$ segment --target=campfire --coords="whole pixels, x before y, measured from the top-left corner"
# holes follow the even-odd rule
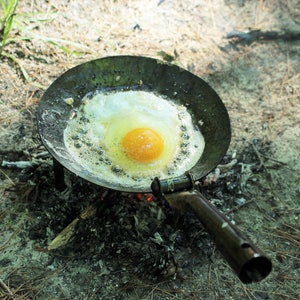
[[[37,113],[37,126],[43,144],[53,157],[56,186],[62,192],[65,188],[64,167],[79,177],[104,188],[130,193],[138,193],[136,197],[149,204],[149,197],[139,194],[150,192],[159,199],[160,206],[166,203],[172,208],[184,213],[193,212],[203,225],[233,270],[244,284],[263,280],[272,270],[272,263],[259,248],[213,205],[206,198],[200,190],[201,186],[198,181],[214,169],[227,152],[231,138],[231,129],[229,116],[226,108],[219,96],[205,81],[186,70],[174,65],[166,65],[153,58],[138,56],[114,56],[102,58],[84,63],[67,71],[54,82],[47,90],[40,101]],[[103,201],[94,201],[76,216],[48,246],[48,250],[54,250],[68,243],[82,220],[89,219],[100,211],[104,211],[114,203],[105,197]],[[113,218],[117,224],[121,220],[128,219],[126,226],[134,230],[142,225],[148,229],[144,217],[138,219],[137,214],[129,212],[123,218],[118,214]],[[156,230],[150,230],[156,235],[148,239],[160,245],[164,240]],[[216,182],[221,170],[216,169],[211,181]],[[116,253],[122,253],[120,248]]]
[[[191,259],[200,262],[204,259],[208,259],[215,250],[214,244],[197,218],[192,213],[184,214],[171,208],[167,202],[162,202],[150,193],[131,193],[115,191],[97,186],[66,172],[65,177],[68,185],[66,189],[60,192],[56,191],[52,211],[48,213],[49,231],[49,242],[46,248],[55,255],[72,257],[76,258],[89,256],[94,257],[119,257],[121,261],[126,260],[127,267],[136,273],[152,280],[158,280],[164,278],[185,277],[191,272]],[[245,165],[251,166],[252,174],[256,172],[259,163],[255,153],[243,155],[242,160],[234,153],[225,156],[221,164],[203,179],[196,182],[197,188],[234,223],[234,211],[251,202],[243,198],[242,189],[251,178],[248,173],[246,181],[243,173]],[[187,253],[191,253],[193,258],[187,256]],[[62,201],[69,204],[62,206]],[[48,197],[44,194],[42,198]]]

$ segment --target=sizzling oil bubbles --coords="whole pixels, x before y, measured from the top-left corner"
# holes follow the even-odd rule
[[[112,182],[124,187],[134,186],[137,182],[144,186],[150,186],[152,179],[157,176],[165,179],[181,175],[195,165],[201,156],[204,148],[204,139],[197,126],[193,124],[191,116],[184,106],[176,105],[170,100],[150,92],[140,91],[115,91],[117,92],[90,94],[85,96],[74,118],[69,121],[64,133],[65,144],[72,157],[88,171],[105,178],[106,182]],[[163,140],[163,151],[156,157],[147,161],[135,159],[127,155],[122,146],[122,142],[127,134],[136,129],[142,129],[151,130],[158,134]],[[140,140],[148,137],[138,136]],[[141,142],[137,140],[137,149]],[[146,148],[152,146],[147,144]]]

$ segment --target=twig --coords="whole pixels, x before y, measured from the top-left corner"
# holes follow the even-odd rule
[[[10,289],[2,280],[1,278],[0,280],[0,284],[9,295],[9,296],[13,296],[14,295]]]
[[[17,230],[12,234],[11,235],[8,239],[9,240],[5,241],[1,246],[0,244],[0,250],[2,250],[6,248],[8,243],[18,234],[21,230],[19,227],[18,230]]]
[[[4,167],[13,168],[11,167],[23,169],[30,168],[34,167],[36,164],[35,162],[29,161],[19,161],[11,162],[3,160],[1,166]]]
[[[293,243],[298,246],[300,246],[300,238],[296,235],[290,233],[280,229],[274,228],[273,231],[274,232],[280,237],[285,239],[292,243]]]
[[[260,163],[257,169],[260,170],[263,165],[265,168],[264,163],[262,157],[262,155],[258,150],[252,141],[252,146],[258,158]]]
[[[0,168],[0,172],[5,176],[12,185],[16,185],[15,184],[9,176]]]
[[[4,167],[11,168],[15,168],[24,169],[37,167],[39,165],[43,163],[52,164],[52,162],[48,162],[44,159],[34,159],[31,161],[14,161],[12,162],[3,160],[1,166]]]
[[[247,201],[244,203],[234,207],[228,211],[227,211],[223,214],[227,215],[240,209],[240,208],[245,206],[253,202],[254,202],[253,198],[252,200]]]
[[[252,30],[245,32],[235,30],[227,34],[225,38],[229,39],[233,39],[236,44],[239,43],[243,45],[249,45],[256,41],[278,40],[290,41],[295,40],[299,40],[300,38],[300,32],[290,30],[290,31],[279,32],[277,31],[270,31]]]
[[[297,172],[298,171],[288,166],[288,164],[283,162],[269,157],[259,152],[257,148],[253,142],[252,141],[252,146],[260,162],[260,164],[258,168],[258,170],[263,166],[266,170],[266,167],[264,163],[263,158],[267,160],[269,160],[281,165],[292,171],[293,171]]]
[[[85,220],[85,219],[93,217],[96,213],[97,208],[96,204],[93,204],[88,207],[77,217],[66,227],[52,240],[48,246],[48,250],[54,250],[61,247],[66,245],[75,233],[75,227],[80,220]]]

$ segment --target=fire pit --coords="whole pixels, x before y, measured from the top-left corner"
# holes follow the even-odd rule
[[[170,206],[183,211],[191,211],[195,213],[218,246],[226,259],[244,284],[259,281],[266,277],[271,272],[271,262],[259,249],[212,205],[206,200],[195,185],[195,181],[201,179],[217,165],[226,153],[230,140],[230,124],[228,114],[220,98],[204,81],[190,73],[174,65],[169,65],[151,58],[127,56],[117,56],[100,59],[83,64],[68,71],[55,81],[45,93],[40,103],[37,117],[38,121],[38,127],[43,143],[54,158],[55,164],[56,181],[60,189],[64,189],[63,168],[67,168],[77,175],[93,183],[110,189],[134,193],[152,192],[159,199],[166,200]],[[114,90],[154,92],[184,108],[192,115],[194,126],[199,126],[205,141],[205,146],[202,154],[195,165],[180,174],[152,178],[149,184],[141,183],[138,179],[135,185],[127,185],[107,179],[107,173],[94,172],[77,161],[67,147],[64,137],[64,132],[70,120],[76,116],[78,110],[89,93],[97,91],[108,91]],[[86,209],[77,220],[83,219],[95,213],[99,203]],[[120,169],[120,173],[127,177],[127,173]]]

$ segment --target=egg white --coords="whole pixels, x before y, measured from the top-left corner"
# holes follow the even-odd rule
[[[168,178],[180,175],[194,166],[202,154],[204,147],[204,139],[200,132],[192,123],[191,117],[184,106],[176,105],[171,101],[153,93],[144,91],[119,91],[106,94],[100,93],[93,95],[86,95],[74,118],[70,120],[64,132],[64,137],[66,146],[75,159],[81,163],[86,169],[97,174],[103,174],[107,180],[125,186],[133,185],[137,181],[142,181],[149,184],[154,177]],[[164,142],[164,149],[159,157],[149,162],[139,162],[127,156],[121,146],[122,140],[127,133],[136,128],[148,128],[157,132],[162,138]]]

